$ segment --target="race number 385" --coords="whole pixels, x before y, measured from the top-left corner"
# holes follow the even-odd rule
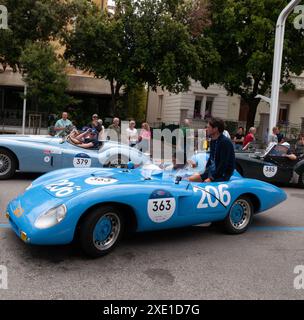
[[[263,168],[263,173],[265,177],[271,178],[275,176],[277,172],[278,168],[277,166],[267,166],[266,164]]]
[[[151,220],[157,223],[165,222],[166,221],[171,218],[174,213],[176,205],[175,198],[161,198],[157,199],[150,199],[148,202],[148,214]]]

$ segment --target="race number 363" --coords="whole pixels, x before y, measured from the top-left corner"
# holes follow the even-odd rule
[[[7,268],[5,266],[1,265],[0,266],[0,289],[8,289],[8,282],[7,277],[8,273],[7,272]]]

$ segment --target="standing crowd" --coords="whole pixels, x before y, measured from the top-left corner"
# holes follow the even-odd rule
[[[256,141],[256,128],[251,127],[246,135],[243,127],[239,127],[232,140],[229,133],[224,127],[224,120],[217,118],[210,118],[206,127],[206,143],[203,149],[207,149],[209,143],[210,156],[204,173],[190,177],[190,181],[201,181],[205,182],[218,181],[225,181],[229,180],[235,168],[235,151],[247,151]],[[67,135],[70,142],[82,148],[98,148],[101,141],[112,139],[109,133],[114,133],[119,140],[121,136],[120,118],[115,117],[107,129],[103,126],[103,122],[97,114],[93,114],[90,122],[79,132],[68,118],[68,113],[63,111],[61,119],[57,121],[53,129],[58,137]],[[151,140],[151,130],[148,122],[143,122],[140,130],[136,130],[136,122],[131,120],[124,132],[130,147],[137,148],[146,154],[150,154]],[[191,144],[196,138],[195,134],[193,135],[194,130],[190,130],[190,119],[185,119],[184,124],[181,128],[184,138],[183,142],[184,152],[184,163],[189,162],[187,158],[188,149]],[[271,134],[267,138],[268,145],[273,143],[285,145],[290,149],[290,145],[285,140],[278,127],[274,127]],[[288,157],[292,160],[297,159],[299,155],[304,155],[304,134],[301,134],[295,146],[295,154],[288,152]]]
[[[70,141],[80,147],[85,148],[98,148],[98,142],[110,139],[111,137],[111,131],[115,133],[117,138],[119,138],[121,134],[120,119],[116,117],[112,119],[112,123],[106,130],[103,124],[103,120],[99,118],[98,114],[93,114],[90,123],[89,123],[79,131],[74,127],[72,122],[68,118],[68,113],[63,111],[61,119],[57,121],[52,129],[56,137],[63,137],[68,135]],[[141,126],[141,130],[137,130],[135,121],[131,119],[125,133],[130,147],[136,147],[146,154],[150,152],[151,130],[149,125],[147,122],[143,122]]]

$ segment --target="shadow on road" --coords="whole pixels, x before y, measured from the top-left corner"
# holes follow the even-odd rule
[[[186,242],[197,241],[203,241],[208,237],[213,234],[218,237],[217,233],[221,233],[216,227],[206,227],[195,226],[191,227],[169,230],[129,234],[125,235],[114,251],[109,254],[115,256],[115,252],[120,251],[120,253],[136,249],[144,250],[162,245],[170,246],[172,245],[177,246]],[[84,254],[77,242],[68,245],[52,246],[46,246],[26,245],[14,235],[13,230],[11,234],[7,235],[7,240],[17,242],[18,252],[22,252],[22,258],[26,260],[33,261],[37,260],[41,262],[58,264],[67,260],[71,261],[92,260],[92,259]]]
[[[230,235],[224,234],[217,225],[211,225],[209,226],[194,226],[176,229],[149,232],[135,233],[129,233],[125,235],[114,252],[109,254],[115,256],[115,252],[120,251],[120,253],[125,251],[148,250],[159,247],[163,245],[167,246],[175,246],[182,245],[186,243],[193,244],[193,242],[215,241],[224,237],[234,237]],[[27,260],[35,261],[36,260],[57,264],[66,261],[64,260],[77,261],[91,260],[91,258],[85,255],[76,241],[69,245],[47,246],[25,245],[21,240],[17,239],[13,232],[8,237],[8,241],[20,241],[17,245],[23,257]],[[253,227],[272,225],[278,225],[278,221],[272,217],[262,217],[256,216],[253,221],[252,226]],[[247,235],[245,234],[235,237],[241,237]]]
[[[34,180],[41,176],[44,173],[28,173],[16,172],[15,175],[9,180]]]

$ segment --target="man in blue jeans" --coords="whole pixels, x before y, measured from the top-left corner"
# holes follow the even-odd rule
[[[216,118],[211,118],[208,123],[207,130],[207,135],[211,137],[210,150],[210,155],[209,159],[207,163],[205,172],[201,174],[199,173],[193,175],[189,177],[189,181],[194,182],[204,182],[206,183],[211,182],[228,181],[232,175],[235,168],[235,154],[234,147],[230,139],[229,139],[223,135],[224,127],[224,123],[222,119]]]

